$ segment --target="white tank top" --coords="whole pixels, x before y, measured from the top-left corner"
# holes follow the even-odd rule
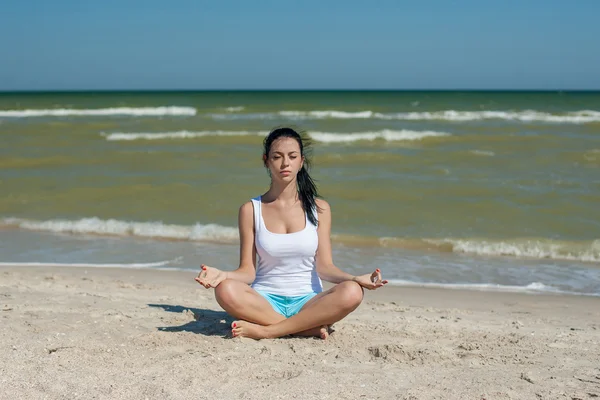
[[[261,196],[252,199],[254,210],[255,242],[257,256],[256,277],[251,286],[256,290],[278,295],[289,296],[300,296],[315,292],[319,293],[323,291],[322,283],[317,274],[315,263],[315,256],[318,246],[318,240],[317,227],[311,223],[305,212],[305,228],[297,232],[286,234],[273,233],[267,230],[261,211],[262,207]],[[314,212],[316,218],[318,213]]]

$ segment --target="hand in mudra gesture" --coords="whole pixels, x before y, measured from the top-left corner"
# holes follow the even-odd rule
[[[195,279],[201,285],[208,289],[212,287],[212,288],[216,288],[221,282],[227,278],[227,273],[216,268],[210,267],[203,264],[201,266],[201,271]]]
[[[374,290],[383,286],[389,282],[386,280],[382,280],[381,272],[380,269],[376,269],[373,273],[369,274],[362,275],[354,277],[353,281],[357,282],[361,286],[366,289],[370,290]]]

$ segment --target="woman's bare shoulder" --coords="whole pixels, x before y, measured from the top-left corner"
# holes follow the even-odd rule
[[[253,206],[252,201],[247,201],[240,206],[238,216],[239,222],[240,224],[246,222],[251,223],[249,222],[253,222],[254,214],[254,210]]]
[[[318,198],[314,200],[315,201],[318,211],[320,214],[327,213],[325,212],[330,213],[331,209],[329,204],[326,200]]]
[[[240,206],[239,210],[240,214],[245,213],[252,213],[253,211],[253,206],[252,201],[247,201]]]

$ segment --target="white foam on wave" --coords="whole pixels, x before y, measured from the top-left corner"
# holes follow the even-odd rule
[[[585,293],[560,290],[552,286],[537,282],[533,282],[524,286],[516,285],[505,285],[489,283],[446,283],[424,282],[416,282],[403,280],[391,279],[387,283],[397,286],[412,287],[445,289],[464,290],[490,291],[499,292],[528,293],[536,293],[541,294],[545,293],[552,294],[564,294],[577,295],[600,296],[600,293]]]
[[[270,120],[277,119],[279,114],[275,113],[271,113],[267,112],[263,113],[236,113],[231,111],[227,113],[215,113],[207,114],[206,116],[216,120]]]
[[[75,220],[56,219],[40,221],[16,218],[0,218],[0,228],[10,228],[57,233],[148,238],[170,240],[228,243],[236,243],[239,239],[238,228],[212,224],[178,225],[159,222],[141,222],[110,219],[105,220],[94,217]],[[600,239],[586,242],[568,242],[543,239],[495,241],[477,239],[420,239],[416,241],[429,245],[410,246],[400,240],[399,247],[420,248],[427,250],[450,251],[456,253],[464,253],[482,256],[508,256],[599,263],[600,259]],[[387,238],[380,238],[376,243],[383,247],[389,247],[394,240]]]
[[[145,268],[160,267],[172,264],[178,264],[181,260],[181,258],[177,258],[172,260],[161,261],[145,263],[60,263],[38,262],[0,262],[0,267],[73,267],[96,268]]]
[[[542,259],[569,260],[587,262],[600,262],[600,240],[596,240],[588,242],[575,243],[541,239],[502,241],[495,241],[472,239],[445,239],[437,240],[426,240],[426,242],[438,245],[449,245],[453,248],[451,252],[473,254],[484,256],[508,256],[525,257]]]
[[[487,156],[491,157],[495,156],[495,153],[491,151],[481,150],[477,150],[478,149],[474,150],[469,151],[473,154],[481,156]]]
[[[124,133],[120,132],[112,133],[102,133],[102,135],[106,137],[106,140],[113,141],[130,141],[143,139],[144,140],[180,139],[185,139],[216,136],[262,136],[266,134],[262,132],[238,131],[196,131],[198,132],[182,130],[184,131],[149,133],[139,132],[141,133]]]
[[[343,111],[327,110],[321,111],[280,111],[278,114],[285,117],[292,118],[302,118],[311,117],[317,119],[333,118],[344,119],[364,119],[371,118],[377,114],[371,111],[347,112]]]
[[[54,117],[77,116],[145,116],[192,116],[196,115],[197,111],[194,107],[165,106],[163,107],[122,107],[112,108],[90,109],[37,109],[15,110],[0,110],[0,117],[15,118],[40,117],[49,116]]]
[[[429,120],[464,121],[490,120],[494,119],[499,120],[525,122],[573,123],[578,124],[596,122],[600,121],[600,111],[586,110],[561,114],[553,114],[533,110],[515,111],[465,111],[445,110],[447,111],[429,112],[418,112],[387,114],[378,114],[378,118],[387,119],[410,120]]]
[[[233,106],[231,107],[227,107],[226,106],[225,111],[230,112],[239,112],[244,110],[246,108],[243,106]]]
[[[359,141],[371,141],[379,139],[390,141],[412,141],[419,140],[431,137],[437,137],[450,136],[450,133],[430,131],[421,131],[401,130],[397,131],[393,130],[381,130],[383,131],[350,133],[346,134],[321,132],[311,132],[310,136],[317,141],[327,143],[345,143]]]
[[[459,122],[485,120],[499,120],[523,122],[562,123],[582,124],[594,122],[600,122],[600,111],[592,110],[584,110],[554,114],[535,110],[501,111],[493,110],[471,111],[446,110],[436,111],[388,113],[381,113],[368,110],[351,112],[347,111],[335,110],[291,111],[238,114],[211,114],[211,118],[220,119],[273,119],[282,118],[295,120],[316,119],[372,119],[417,121],[422,120],[430,120],[453,121]]]
[[[167,224],[160,222],[144,222],[124,221],[112,219],[104,220],[95,217],[76,220],[54,220],[40,221],[12,218],[5,218],[0,221],[0,226],[17,228],[27,230],[52,232],[57,233],[102,235],[135,237],[174,240],[201,241],[232,242],[239,240],[238,229],[214,224],[196,224],[191,226]]]
[[[450,134],[445,132],[425,131],[397,130],[382,130],[382,131],[348,133],[320,132],[310,132],[309,136],[318,142],[327,143],[349,143],[359,141],[371,141],[379,139],[389,141],[410,141],[419,140],[431,137],[437,137],[450,136]],[[150,140],[175,139],[185,139],[218,136],[265,136],[266,132],[238,131],[177,131],[173,132],[167,132],[147,133],[143,132],[135,133],[125,133],[121,132],[109,133],[102,133],[106,140],[115,141]]]

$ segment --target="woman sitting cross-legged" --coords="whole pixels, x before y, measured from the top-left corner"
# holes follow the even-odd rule
[[[386,284],[379,269],[369,274],[354,276],[339,269],[333,263],[330,237],[332,216],[328,203],[319,198],[316,187],[308,172],[309,161],[306,155],[309,140],[290,128],[280,128],[271,132],[264,140],[263,162],[271,177],[271,185],[266,193],[247,202],[240,207],[238,219],[240,238],[240,261],[238,269],[227,272],[204,265],[195,280],[206,288],[214,288],[217,302],[229,314],[238,320],[232,322],[232,335],[257,339],[282,337],[290,334],[328,338],[329,326],[345,317],[359,306],[363,298],[363,289],[377,289]],[[331,289],[323,291],[322,280],[336,284]]]

